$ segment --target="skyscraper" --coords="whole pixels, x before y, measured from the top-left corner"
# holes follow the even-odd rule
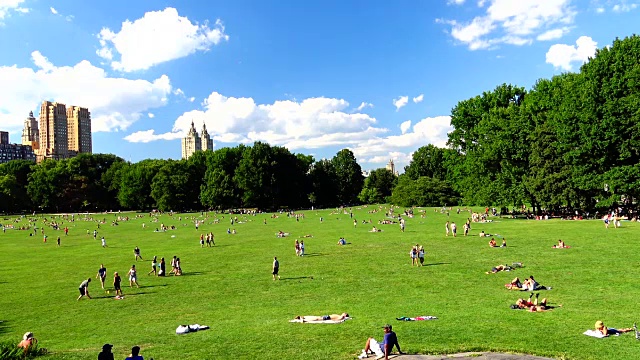
[[[38,122],[36,118],[34,117],[33,112],[30,112],[28,118],[24,122],[24,127],[22,133],[22,142],[21,140],[22,145],[26,145],[31,146],[33,150],[37,150],[39,142],[39,131]]]
[[[32,114],[25,122],[25,128],[23,131],[23,144],[28,138],[32,138],[33,129],[36,128],[35,133],[39,133],[39,143],[36,152],[38,163],[45,159],[66,159],[75,156],[79,153],[92,153],[91,114],[87,108],[70,105],[68,109],[65,104],[55,102],[43,101],[41,105],[39,129],[31,123]]]
[[[55,102],[44,101],[41,105],[40,113],[39,136],[40,134],[39,148],[37,152],[37,163],[45,159],[55,159],[55,160],[68,158],[68,127],[66,109],[66,105]]]
[[[71,106],[67,108],[68,138],[68,150],[77,153],[92,153],[91,115],[88,109],[86,108],[75,106]]]
[[[201,141],[202,151],[213,150],[213,141],[206,128],[206,123],[205,125],[203,121],[203,126],[201,134]]]
[[[202,149],[201,139],[198,134],[195,128],[194,122],[192,120],[191,127],[188,133],[185,138],[182,139],[182,158],[185,159],[189,158],[194,152]]]

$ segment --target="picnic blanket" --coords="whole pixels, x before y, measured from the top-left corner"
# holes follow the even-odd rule
[[[351,319],[350,317],[340,320],[326,320],[308,321],[301,319],[297,319],[289,320],[289,322],[294,323],[299,323],[318,324],[338,324]]]
[[[176,334],[185,334],[193,332],[197,332],[197,331],[209,329],[209,326],[203,325],[196,324],[192,325],[182,325],[178,326],[176,330]]]
[[[396,318],[396,320],[403,321],[419,321],[434,320],[438,319],[437,317],[433,316],[420,316],[416,317],[402,317]]]
[[[598,331],[590,329],[590,330],[585,331],[583,334],[589,336],[598,338],[602,338],[607,337]],[[618,336],[619,334],[619,333],[615,335]]]

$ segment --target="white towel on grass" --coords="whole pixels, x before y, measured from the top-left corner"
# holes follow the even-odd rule
[[[589,336],[599,338],[603,338],[607,336],[603,335],[600,331],[593,330],[591,329],[586,331],[582,334]]]
[[[326,320],[306,321],[308,320],[303,321],[302,319],[295,319],[288,321],[294,323],[299,323],[318,324],[338,324],[350,319],[352,319],[349,317],[341,320]]]

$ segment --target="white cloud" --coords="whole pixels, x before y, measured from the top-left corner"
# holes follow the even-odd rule
[[[114,61],[110,58],[104,58],[110,61],[113,69],[128,72],[148,69],[153,66],[161,63],[185,57],[198,51],[208,51],[211,47],[229,39],[222,22],[218,19],[211,27],[207,22],[203,24],[193,23],[186,17],[179,16],[178,11],[170,7],[160,11],[147,12],[143,17],[132,22],[128,20],[122,23],[121,29],[117,33],[108,28],[103,28],[98,35],[101,48],[97,52],[100,57],[102,49],[107,49],[119,55],[119,60]]]
[[[45,99],[89,108],[92,114],[93,132],[124,130],[143,115],[147,110],[164,106],[167,102],[166,96],[171,94],[172,87],[168,77],[163,75],[153,81],[109,77],[105,70],[94,66],[88,61],[84,60],[73,66],[56,66],[38,51],[31,53],[35,67],[0,66],[0,83],[13,85],[0,87],[0,98],[2,102],[0,114],[0,124],[11,130],[18,130],[22,128],[24,118],[29,112],[38,108],[41,101]]]
[[[368,107],[373,108],[374,106],[373,104],[365,102],[363,102],[354,110],[359,111],[361,111],[366,108]]]
[[[453,4],[457,5],[461,5],[464,4],[465,0],[447,0],[447,2],[449,5]]]
[[[558,39],[560,38],[569,32],[569,28],[568,27],[564,27],[562,28],[552,29],[545,32],[539,35],[535,38],[539,41],[545,41]]]
[[[411,120],[407,120],[407,121],[401,123],[400,125],[401,133],[404,134],[410,129],[411,125]]]
[[[367,163],[386,163],[390,157],[399,160],[397,165],[408,163],[411,158],[411,153],[418,148],[425,145],[430,144],[440,147],[445,147],[448,137],[448,133],[454,129],[450,124],[450,116],[439,116],[437,117],[428,117],[419,121],[408,131],[400,135],[394,135],[383,137],[374,137],[358,144],[351,148],[358,159],[363,159],[362,162]]]
[[[600,14],[605,12],[606,11],[605,8],[601,7],[597,7],[599,8],[596,8],[596,12]]]
[[[58,13],[58,12],[55,8],[51,7],[50,8],[51,13],[57,15]]]
[[[612,7],[612,11],[617,12],[629,12],[637,8],[639,4],[635,3],[630,3],[624,0],[616,4]]]
[[[420,94],[419,96],[415,97],[413,97],[412,101],[417,104],[418,103],[422,102],[424,98],[424,94]]]
[[[189,100],[189,102],[194,102],[195,101],[195,97],[190,97]]]
[[[398,111],[407,104],[409,100],[408,96],[401,96],[396,99],[393,100],[393,104],[396,108],[396,111]]]
[[[317,98],[309,98],[302,101],[286,100],[276,101],[271,104],[256,104],[252,98],[229,98],[214,91],[203,103],[203,109],[186,112],[175,121],[171,132],[157,134],[152,130],[134,133],[124,139],[133,142],[144,142],[182,138],[189,128],[193,120],[198,128],[205,122],[210,133],[216,141],[249,143],[260,140],[276,145],[284,145],[291,149],[302,148],[315,148],[334,145],[351,144],[368,138],[375,134],[384,133],[387,129],[375,128],[376,119],[366,114],[347,112],[349,105],[345,100],[321,97]]]
[[[149,113],[147,114],[149,118],[153,118],[156,116],[152,113]]]
[[[532,43],[536,37],[548,32],[552,27],[560,24],[568,25],[573,22],[575,12],[570,5],[571,0],[547,0],[543,1],[535,0],[487,0],[478,2],[478,6],[483,7],[487,1],[491,2],[484,15],[474,17],[471,21],[463,22],[452,20],[437,19],[436,22],[451,25],[450,35],[456,40],[468,46],[469,50],[487,49],[492,48],[500,44],[509,44],[519,46]]]
[[[2,24],[1,20],[9,16],[11,12],[28,13],[30,9],[23,7],[19,6],[26,0],[0,0],[0,26]]]
[[[597,43],[590,37],[586,36],[582,36],[576,41],[576,45],[556,44],[551,46],[546,54],[546,63],[552,64],[555,67],[568,71],[572,70],[572,64],[577,63],[581,64],[587,61],[589,58],[594,56],[597,48]]]

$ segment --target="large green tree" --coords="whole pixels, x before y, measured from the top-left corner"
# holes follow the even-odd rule
[[[338,200],[341,205],[350,205],[358,203],[358,196],[360,193],[364,184],[364,178],[361,167],[357,162],[355,156],[351,150],[347,149],[342,149],[331,160],[335,173],[335,181],[337,182],[338,190]]]

